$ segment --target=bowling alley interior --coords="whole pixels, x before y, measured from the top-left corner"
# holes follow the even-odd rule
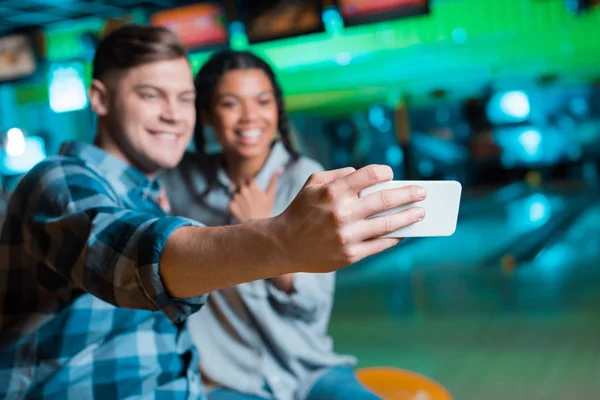
[[[64,141],[95,142],[97,118],[88,95],[96,49],[103,38],[125,24],[145,24],[172,29],[185,46],[194,76],[218,51],[249,51],[271,65],[284,97],[278,113],[289,117],[289,143],[298,153],[319,163],[326,170],[380,164],[390,166],[397,181],[457,181],[462,189],[455,227],[449,235],[406,237],[395,246],[337,271],[331,316],[326,329],[336,353],[356,356],[354,371],[363,384],[384,399],[415,400],[555,400],[600,398],[600,67],[600,1],[596,0],[227,0],[223,1],[127,0],[0,0],[0,227],[7,219],[12,193],[29,170],[58,155]],[[207,154],[224,150],[213,131],[205,142]],[[186,150],[196,151],[192,140]]]

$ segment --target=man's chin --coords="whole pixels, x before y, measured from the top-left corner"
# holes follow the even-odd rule
[[[180,152],[171,152],[167,157],[167,154],[163,154],[159,157],[155,159],[157,165],[162,169],[171,169],[177,166],[181,161],[183,157],[185,149]]]
[[[177,159],[167,159],[169,160],[163,159],[159,160],[155,159],[147,163],[143,167],[138,165],[138,169],[146,175],[150,176],[154,176],[162,171],[172,169],[176,167],[181,159],[181,158]]]
[[[180,158],[176,160],[174,160],[164,161],[159,164],[158,165],[158,170],[166,170],[176,168],[179,163],[181,160],[181,158]]]

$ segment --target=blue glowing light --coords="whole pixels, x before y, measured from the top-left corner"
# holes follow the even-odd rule
[[[59,65],[55,64],[50,67],[49,76],[49,97],[50,107],[54,112],[59,113],[80,110],[85,108],[88,103],[87,95],[83,75],[83,68],[81,63],[69,63],[71,64]]]
[[[229,32],[230,36],[240,35],[244,35],[245,33],[245,27],[243,23],[239,21],[232,21],[229,25]]]
[[[508,92],[502,95],[500,99],[500,108],[506,115],[517,118],[525,118],[529,115],[530,111],[530,105],[529,100],[527,96],[524,92],[518,91],[514,91],[512,92]]]
[[[378,128],[384,125],[387,118],[386,117],[384,108],[380,106],[374,106],[369,109],[368,115],[368,119],[371,125],[377,128]]]
[[[23,141],[17,139],[11,139],[14,143],[12,149],[7,148],[0,153],[0,171],[6,175],[17,175],[25,173],[38,163],[46,158],[45,145],[43,139],[34,135],[33,137],[22,137]],[[14,132],[12,136],[16,136]],[[13,141],[18,140],[18,143]]]
[[[15,157],[21,156],[25,152],[26,148],[25,138],[21,129],[17,128],[12,128],[7,131],[7,141],[5,150],[8,156]]]
[[[452,38],[455,43],[460,44],[464,43],[467,39],[467,33],[465,29],[461,27],[456,27],[458,28],[453,29],[452,34],[451,33]]]
[[[532,222],[537,222],[543,220],[546,214],[546,208],[544,203],[537,201],[530,205],[529,212],[529,220]]]
[[[322,16],[322,20],[325,24],[330,23],[335,24],[339,24],[341,21],[341,16],[339,12],[335,9],[331,8],[328,8],[323,12]]]
[[[386,160],[387,164],[393,167],[399,166],[402,163],[403,159],[403,155],[402,150],[398,147],[400,146],[393,145],[395,146],[390,146],[386,151]]]
[[[526,153],[533,156],[538,153],[542,139],[540,132],[534,129],[530,129],[525,131],[520,134],[518,140],[521,145]]]
[[[545,223],[549,220],[552,209],[552,206],[550,200],[545,194],[537,193],[527,198],[526,204],[528,209],[527,211],[527,215],[529,222],[533,223],[538,226]]]
[[[345,66],[349,64],[352,60],[352,56],[350,53],[346,52],[340,52],[342,53],[338,53],[335,57],[335,60],[338,65]]]
[[[589,105],[588,100],[582,97],[578,97],[573,99],[569,102],[569,108],[572,113],[577,116],[584,116],[588,114],[589,110]]]

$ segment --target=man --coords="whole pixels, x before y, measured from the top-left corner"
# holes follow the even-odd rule
[[[192,135],[195,120],[193,76],[184,48],[174,34],[162,28],[128,25],[112,33],[99,44],[93,66],[93,79],[89,92],[90,105],[98,117],[96,146],[69,142],[62,147],[61,154],[38,165],[24,177],[12,197],[0,244],[0,397],[9,399],[32,398],[201,398],[197,356],[182,322],[201,307],[208,292],[235,284],[297,272],[326,272],[336,270],[394,245],[398,240],[377,237],[419,220],[423,215],[415,209],[394,215],[366,220],[367,216],[425,197],[417,188],[385,191],[360,199],[357,194],[361,189],[392,178],[389,168],[374,165],[361,170],[345,169],[314,174],[288,209],[276,218],[226,227],[205,227],[194,221],[166,216],[155,200],[161,192],[155,174],[178,163]]]

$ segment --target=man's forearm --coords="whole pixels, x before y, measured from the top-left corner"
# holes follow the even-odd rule
[[[180,298],[189,298],[237,284],[281,275],[290,272],[291,265],[286,263],[285,252],[279,235],[275,232],[276,220],[271,219],[243,224],[221,227],[187,227],[178,229],[169,238],[160,259],[160,272],[162,280],[171,295]]]

